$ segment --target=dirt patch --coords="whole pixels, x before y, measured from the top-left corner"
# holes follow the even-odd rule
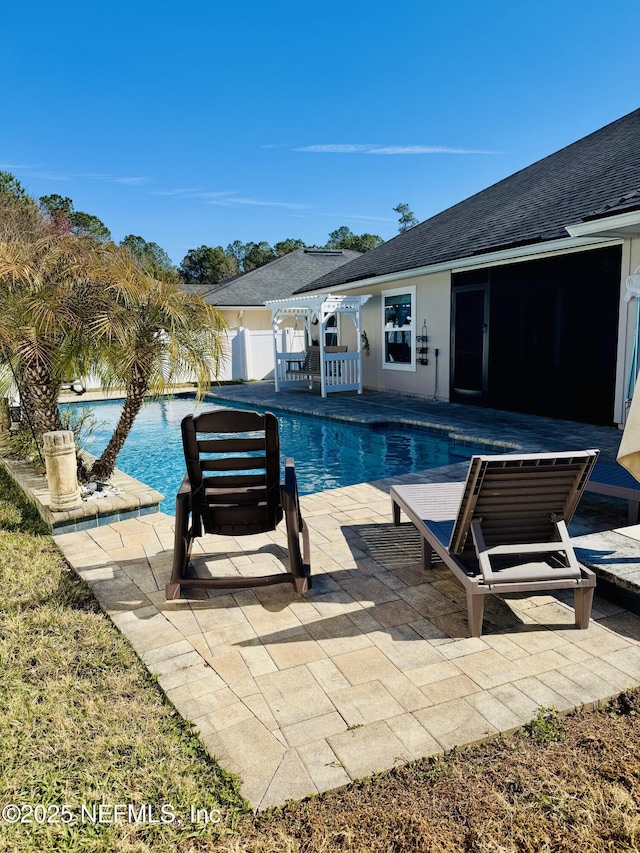
[[[626,692],[608,706],[595,711],[574,713],[560,720],[554,712],[540,712],[532,724],[517,733],[459,753],[453,752],[438,760],[426,759],[312,799],[241,820],[238,836],[219,841],[213,849],[227,853],[413,853],[461,853],[510,853],[552,851],[588,853],[592,851],[636,851],[640,849],[639,781],[640,777],[640,692]]]

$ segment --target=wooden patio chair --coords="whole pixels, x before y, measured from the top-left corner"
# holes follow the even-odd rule
[[[187,472],[176,498],[176,519],[172,577],[166,588],[167,599],[179,598],[181,587],[227,589],[254,587],[290,582],[298,592],[306,592],[311,586],[308,530],[300,513],[294,459],[286,459],[284,483],[280,484],[280,458],[278,420],[273,414],[229,409],[223,409],[184,417],[181,426]],[[262,576],[199,578],[188,574],[191,549],[194,539],[205,534],[240,536],[273,531],[284,517],[286,525],[289,560],[289,571]]]
[[[392,486],[391,494],[394,525],[399,525],[402,510],[413,523],[422,537],[424,569],[430,568],[434,551],[466,589],[469,627],[472,636],[481,636],[485,595],[515,592],[532,592],[566,589],[574,589],[575,621],[580,628],[588,627],[595,585],[595,573],[578,562],[567,529],[598,455],[597,449],[578,452],[473,456],[465,483],[444,483]]]

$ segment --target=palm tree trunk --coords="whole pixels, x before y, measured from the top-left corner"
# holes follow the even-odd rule
[[[132,372],[133,378],[128,384],[123,408],[118,423],[110,440],[99,459],[95,462],[90,471],[91,478],[97,480],[107,480],[113,473],[117,456],[122,448],[144,401],[144,397],[148,389],[148,380],[139,367],[135,366]]]
[[[64,429],[58,405],[58,400],[61,384],[58,380],[54,380],[46,366],[40,363],[23,366],[20,384],[20,397],[25,419],[39,438],[45,432]]]

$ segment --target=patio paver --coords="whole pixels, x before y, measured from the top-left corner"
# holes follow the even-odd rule
[[[195,723],[209,752],[242,778],[243,793],[259,809],[332,788],[395,765],[511,730],[530,720],[539,706],[554,705],[561,710],[605,700],[640,681],[640,618],[596,597],[594,620],[586,632],[573,628],[572,601],[546,595],[491,602],[482,638],[469,638],[465,606],[456,582],[438,567],[429,575],[421,569],[419,543],[411,525],[400,528],[400,548],[393,547],[398,531],[392,527],[386,483],[356,485],[301,499],[312,540],[313,590],[303,599],[287,585],[257,590],[224,591],[167,603],[154,561],[170,561],[170,545],[145,557],[122,555],[129,522],[118,522],[117,530],[101,529],[99,534],[73,533],[55,537],[70,563],[88,582],[121,631],[127,635],[180,713]],[[263,544],[208,536],[193,559],[200,572],[210,563],[230,573],[264,562]],[[160,513],[145,518],[150,542],[172,542],[173,518]],[[335,524],[337,505],[356,507],[358,511]],[[268,540],[284,554],[284,530]],[[230,555],[242,555],[241,566],[235,565]],[[135,536],[141,523],[133,519]]]
[[[424,573],[420,564],[420,541],[411,524],[393,528],[388,490],[393,483],[464,478],[467,466],[459,465],[303,496],[302,508],[311,536],[313,588],[303,599],[287,585],[253,590],[195,592],[187,598],[167,603],[163,590],[171,569],[174,518],[158,513],[55,537],[70,564],[92,587],[104,609],[131,642],[183,717],[194,722],[209,753],[241,777],[243,792],[255,808],[264,808],[347,784],[350,780],[507,731],[532,719],[538,707],[555,705],[560,711],[601,702],[640,682],[640,617],[596,595],[589,630],[574,629],[571,595],[488,597],[482,638],[469,637],[464,591],[443,566]],[[599,446],[605,459],[613,460],[621,433],[612,429],[387,394],[333,395],[323,402],[316,393],[296,391],[274,395],[272,382],[220,388],[219,397],[244,403],[372,423],[398,420],[426,424],[466,440],[501,441],[501,449],[529,452]],[[639,527],[625,527],[626,505],[591,495],[583,501],[571,529],[581,558],[626,593],[640,594]],[[286,552],[285,530],[255,537],[206,537],[193,546],[197,572],[257,574],[274,570]]]

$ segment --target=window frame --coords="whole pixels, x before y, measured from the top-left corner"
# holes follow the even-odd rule
[[[405,286],[381,291],[381,317],[382,339],[382,368],[385,370],[416,371],[416,285]],[[410,308],[410,323],[399,327],[390,326],[386,321],[387,310],[386,299],[390,297],[403,296],[409,296]],[[387,361],[387,335],[394,332],[408,333],[410,337],[410,348],[411,360],[407,362],[395,362]]]

